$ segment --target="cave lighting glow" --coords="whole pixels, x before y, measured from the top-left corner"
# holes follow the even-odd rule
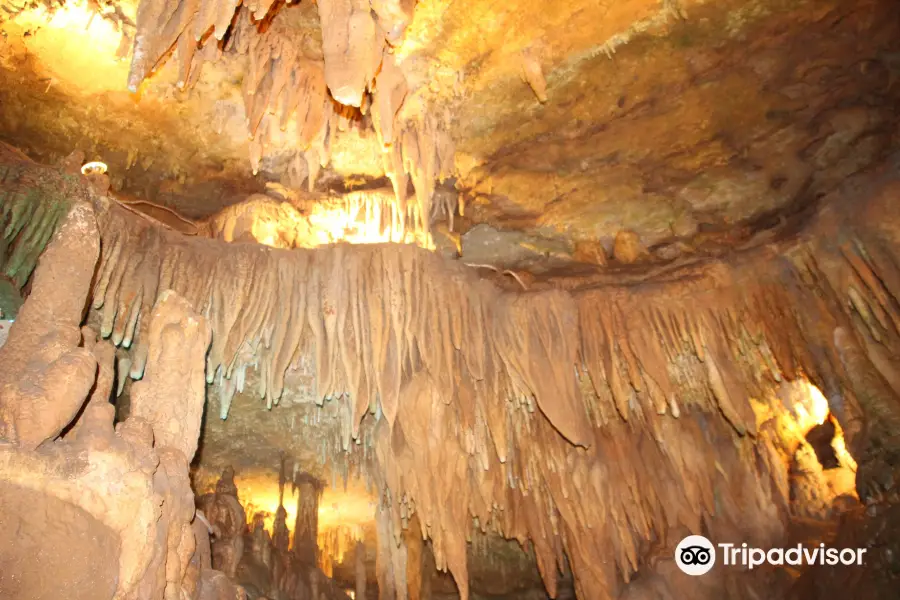
[[[362,483],[349,480],[346,490],[325,487],[320,498],[317,545],[320,550],[320,566],[326,574],[331,574],[333,565],[341,563],[346,555],[354,548],[356,541],[363,540],[365,529],[374,523],[376,500],[365,488]],[[260,512],[264,514],[265,527],[271,534],[279,501],[277,478],[252,475],[235,475],[235,482],[239,491],[239,497],[245,508],[248,524],[251,525],[255,514]],[[291,492],[290,482],[285,489],[284,507],[287,514],[287,527],[293,532],[297,511],[297,499]]]
[[[81,168],[81,173],[85,175],[92,174],[105,174],[107,171],[107,165],[100,161],[93,161],[83,165]]]
[[[815,426],[824,424],[831,416],[827,400],[818,387],[805,380],[803,384],[808,402],[794,404],[794,412],[800,429],[804,437]],[[847,449],[843,431],[836,419],[832,419],[835,427],[835,434],[831,444],[842,467],[851,469],[854,473],[857,469],[857,464]]]
[[[309,219],[315,233],[317,246],[341,241],[354,244],[379,243],[389,242],[415,244],[428,249],[434,249],[433,241],[430,234],[413,225],[408,218],[405,228],[399,227],[396,202],[391,198],[387,201],[380,197],[362,191],[346,195],[343,205],[336,206],[323,203],[313,204]]]
[[[252,217],[251,234],[258,243],[274,248],[288,248],[292,247],[309,248],[338,243],[363,244],[391,243],[414,244],[429,250],[435,249],[432,235],[416,224],[411,212],[402,227],[400,223],[398,204],[392,193],[376,190],[362,190],[345,194],[341,197],[306,202],[296,211],[260,211]],[[233,241],[226,233],[225,241]]]
[[[29,54],[36,57],[48,81],[48,91],[53,83],[68,84],[83,92],[96,93],[123,88],[128,69],[128,62],[117,59],[116,55],[122,41],[122,34],[112,22],[99,14],[85,2],[68,2],[64,6],[50,10],[43,5],[21,12],[3,26],[4,32],[11,33],[20,40]],[[120,7],[129,18],[134,18],[134,7],[126,2]]]

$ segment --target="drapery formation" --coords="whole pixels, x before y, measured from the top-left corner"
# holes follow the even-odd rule
[[[251,365],[260,371],[258,394],[273,406],[283,394],[286,376],[304,360],[315,365],[316,398],[338,403],[343,409],[342,446],[347,451],[368,413],[379,419],[373,443],[386,500],[382,509],[395,541],[413,513],[432,542],[438,567],[451,569],[463,597],[467,596],[466,539],[473,523],[532,544],[549,591],[555,593],[557,572],[568,560],[581,598],[605,598],[616,594],[616,582],[635,573],[651,544],[664,543],[677,530],[699,531],[705,515],[763,543],[778,539],[778,512],[789,500],[776,436],[758,423],[753,400],[764,404],[779,381],[807,378],[824,391],[860,463],[862,492],[876,488],[884,469],[879,455],[867,455],[866,441],[877,437],[882,448],[897,447],[897,414],[900,274],[897,232],[885,218],[900,192],[899,184],[881,181],[856,198],[851,210],[837,201],[824,206],[800,237],[749,250],[726,263],[688,265],[653,283],[573,291],[549,289],[517,294],[500,290],[460,265],[413,246],[340,246],[294,251],[184,237],[111,203],[101,209],[102,252],[92,298],[104,334],[131,351],[130,375],[141,377],[147,358],[148,315],[160,290],[173,289],[208,319],[213,333],[206,378],[217,385],[222,418]],[[381,539],[387,554],[397,543]]]
[[[434,542],[438,567],[449,567],[466,595],[465,542],[471,515],[513,537],[531,540],[550,591],[565,551],[585,598],[611,593],[616,571],[625,575],[637,569],[641,546],[677,522],[698,531],[698,513],[722,511],[711,500],[721,484],[714,458],[743,434],[757,434],[750,397],[763,398],[778,380],[808,377],[825,391],[855,444],[861,416],[855,397],[867,412],[896,422],[891,388],[864,381],[856,356],[868,357],[873,381],[896,382],[888,357],[897,356],[897,272],[891,235],[868,227],[837,241],[833,235],[789,246],[761,248],[727,265],[700,266],[658,285],[578,291],[545,290],[526,294],[502,292],[457,265],[415,247],[383,246],[287,251],[185,238],[134,218],[113,205],[103,218],[105,248],[93,298],[105,335],[135,348],[131,374],[140,377],[145,355],[142,315],[163,287],[177,290],[208,316],[215,332],[206,377],[218,384],[222,418],[251,365],[261,371],[259,395],[274,405],[283,391],[285,374],[304,358],[313,357],[317,398],[330,398],[344,407],[343,446],[347,450],[367,412],[385,417],[374,439],[397,530],[413,510]],[[735,455],[728,486],[734,506],[765,505],[772,473],[750,467],[753,462]],[[840,217],[827,215],[815,226],[830,234]],[[706,428],[688,416],[700,414],[713,420]],[[733,486],[741,476],[754,485]]]
[[[19,288],[25,285],[34,270],[38,258],[50,240],[62,218],[71,208],[70,198],[84,195],[86,191],[79,177],[42,169],[23,168],[25,157],[17,155],[11,147],[0,144],[0,218],[2,222],[2,238],[0,242],[0,264],[4,265],[3,274]],[[44,180],[48,175],[51,181]]]

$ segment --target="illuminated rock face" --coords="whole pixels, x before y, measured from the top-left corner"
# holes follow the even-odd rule
[[[450,570],[462,598],[470,594],[469,538],[472,527],[530,544],[548,593],[559,591],[561,564],[570,569],[579,598],[616,597],[636,573],[675,586],[663,563],[646,564],[653,550],[670,557],[671,545],[687,532],[708,531],[714,538],[747,540],[761,547],[781,544],[792,516],[831,517],[831,503],[854,487],[817,469],[816,447],[804,439],[830,412],[821,404],[780,391],[786,383],[810,380],[821,389],[859,467],[855,482],[863,500],[880,496],[897,470],[883,449],[896,447],[898,427],[891,349],[897,340],[895,275],[896,223],[883,217],[898,193],[896,169],[888,169],[851,197],[834,195],[804,225],[804,235],[746,249],[728,262],[683,265],[658,282],[563,290],[538,281],[530,291],[506,291],[477,277],[471,269],[414,246],[367,245],[285,250],[185,236],[126,210],[111,199],[97,199],[101,252],[92,290],[92,321],[119,347],[129,375],[145,378],[132,386],[131,418],[153,430],[161,463],[180,489],[187,489],[184,437],[198,428],[195,418],[164,419],[168,387],[160,372],[187,382],[202,377],[194,362],[159,370],[173,345],[198,357],[212,336],[205,369],[224,417],[250,366],[258,372],[259,397],[279,401],[290,372],[309,359],[315,376],[314,398],[336,412],[334,427],[321,431],[324,462],[364,465],[378,492],[378,587],[401,598],[422,588],[422,551],[410,539],[427,539],[436,568]],[[273,531],[273,577],[280,589],[327,585],[318,570],[304,580],[288,564],[316,564],[317,492],[304,489],[301,478],[293,546],[285,558],[283,514]],[[194,539],[182,499],[164,507],[171,540]],[[696,591],[714,595],[724,584],[762,591],[765,581],[724,573]],[[174,340],[197,327],[185,314],[189,302],[208,317],[209,329],[194,345]],[[167,547],[182,566],[169,574],[173,586],[187,569],[192,552],[177,541]],[[230,540],[242,535],[246,518],[231,519]],[[111,364],[112,347],[103,342],[92,353]],[[195,385],[188,385],[191,407],[201,400]],[[83,418],[101,422],[90,404]],[[163,308],[177,298],[181,312]],[[111,387],[108,371],[99,378]]]
[[[109,401],[113,387],[115,348],[89,328],[78,329],[100,246],[92,207],[75,197],[72,206],[40,260],[29,297],[2,350],[0,457],[1,512],[17,526],[4,529],[0,596],[12,598],[50,598],[64,590],[77,597],[177,598],[193,587],[187,567],[196,546],[191,524],[194,508],[187,467],[195,449],[203,407],[203,396],[177,394],[181,387],[172,387],[175,377],[181,386],[203,385],[202,358],[210,339],[207,324],[171,291],[161,293],[149,321],[154,350],[149,358],[145,388],[134,397],[135,415],[113,427],[113,408]],[[90,548],[97,549],[90,566],[70,562],[72,548]],[[29,511],[46,511],[51,520],[56,513],[61,520],[58,528],[32,516]],[[32,578],[40,569],[51,582],[46,585]],[[155,393],[160,393],[150,411],[143,404]],[[182,368],[172,370],[174,354]],[[190,376],[189,365],[202,367]]]
[[[234,467],[271,471],[282,452],[333,491],[344,478],[367,480],[374,518],[361,580],[387,597],[427,597],[434,569],[450,571],[449,589],[462,595],[518,593],[487,575],[479,540],[517,539],[551,595],[599,598],[663,595],[718,598],[726,587],[764,598],[782,591],[765,579],[726,573],[681,584],[670,559],[675,542],[690,531],[775,546],[798,516],[825,521],[853,503],[889,500],[897,478],[900,386],[895,162],[899,25],[889,0],[811,3],[625,0],[613,8],[597,2],[320,0],[316,2],[146,0],[87,7],[69,3],[44,26],[44,9],[9,8],[0,41],[0,134],[53,163],[78,145],[110,167],[88,185],[70,159],[54,169],[28,164],[12,149],[1,147],[0,192],[4,310],[28,296],[4,352],[10,370],[0,374],[0,434],[22,452],[39,452],[60,434],[70,444],[111,443],[112,409],[104,397],[114,385],[129,410],[121,435],[155,439],[152,491],[171,482],[163,514],[165,543],[146,553],[148,574],[166,562],[166,577],[140,589],[209,597],[233,594],[244,558],[265,571],[271,590],[303,596],[336,571],[349,536],[323,528],[313,492],[300,494],[296,514],[274,508],[271,548],[258,527],[244,540],[238,494],[224,493],[217,558],[228,576],[210,572],[202,528],[185,529],[190,509],[185,471],[202,429],[203,448],[195,476]],[[70,294],[53,309],[29,309],[56,298],[33,270],[55,231],[75,260],[48,284]],[[65,236],[62,219],[84,198],[95,199],[97,235]],[[65,517],[82,528],[113,529],[99,512],[73,506]],[[815,389],[821,389],[828,411],[798,412]],[[96,57],[78,50],[76,28],[92,34]],[[196,407],[209,394],[205,427]],[[290,546],[291,523],[304,543]]]
[[[687,252],[715,245],[726,228],[801,204],[832,189],[848,175],[879,162],[892,145],[898,122],[892,109],[898,33],[889,0],[782,7],[777,1],[661,4],[655,0],[622,1],[613,13],[596,2],[581,0],[556,5],[520,0],[498,8],[488,0],[423,4],[405,2],[252,3],[149,0],[104,7],[88,28],[92,8],[70,2],[49,21],[41,11],[16,12],[4,28],[3,48],[11,66],[2,88],[5,116],[0,132],[50,163],[79,146],[108,163],[113,188],[205,217],[264,186],[264,180],[329,189],[340,181],[389,177],[402,204],[415,186],[415,206],[425,227],[438,195],[431,190],[437,180],[462,192],[470,207],[464,227],[479,223],[610,247],[619,231],[633,231],[644,246],[665,256]],[[137,104],[124,89],[130,72],[131,85],[141,87]],[[110,102],[96,102],[97,93],[107,94]]]

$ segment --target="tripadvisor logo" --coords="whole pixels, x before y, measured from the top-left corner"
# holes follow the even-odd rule
[[[759,548],[750,547],[746,544],[718,543],[718,547],[723,565],[752,569],[766,564],[776,566],[789,565],[796,566],[803,565],[858,566],[864,564],[865,548],[830,548],[821,543],[816,547],[808,548],[800,544],[790,548],[773,548],[766,551]],[[697,535],[690,535],[682,540],[676,548],[674,557],[677,565],[684,573],[693,576],[703,575],[711,570],[715,564],[717,555],[716,547],[707,538]]]
[[[675,560],[678,567],[687,575],[698,576],[707,573],[714,566],[716,559],[716,550],[712,543],[705,537],[698,535],[690,535],[682,540],[675,549]]]

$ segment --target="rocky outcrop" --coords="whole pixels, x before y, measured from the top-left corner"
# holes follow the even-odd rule
[[[23,579],[0,576],[0,595],[12,598],[49,598],[62,589],[71,597],[178,598],[191,586],[185,579],[188,562],[196,547],[192,527],[194,508],[187,467],[196,447],[203,406],[203,358],[210,339],[206,322],[171,292],[162,292],[149,317],[152,345],[144,389],[136,392],[133,415],[113,428],[113,409],[109,401],[114,381],[114,346],[98,339],[90,328],[79,329],[99,250],[99,238],[91,206],[76,201],[39,261],[29,297],[2,350],[3,367],[0,376],[0,413],[3,425],[0,431],[0,512],[20,526],[4,530],[4,549],[34,547],[41,526],[22,511],[56,511],[70,526],[48,530],[48,548],[31,548],[35,553],[3,553],[1,573],[23,573]],[[92,544],[91,539],[110,539],[92,558],[98,581],[84,583],[78,570],[69,564],[71,548]],[[47,586],[27,579],[37,568],[53,574]],[[27,505],[18,499],[33,498]]]
[[[237,489],[234,482],[234,470],[228,467],[223,474],[216,487],[215,493],[203,495],[197,503],[210,525],[214,539],[212,545],[212,566],[232,580],[235,579],[238,566],[244,553],[244,535],[247,524],[246,514],[238,498]]]
[[[0,378],[0,436],[26,450],[33,450],[45,441],[55,439],[72,420],[83,404],[95,381],[97,362],[88,350],[79,347],[81,339],[80,325],[93,271],[99,252],[99,239],[91,208],[86,204],[77,204],[60,226],[57,239],[49,245],[41,260],[41,267],[35,275],[31,298],[22,308],[18,319],[0,353],[4,368]],[[38,229],[44,228],[45,224],[31,224]],[[78,256],[82,260],[70,261],[71,256]]]

